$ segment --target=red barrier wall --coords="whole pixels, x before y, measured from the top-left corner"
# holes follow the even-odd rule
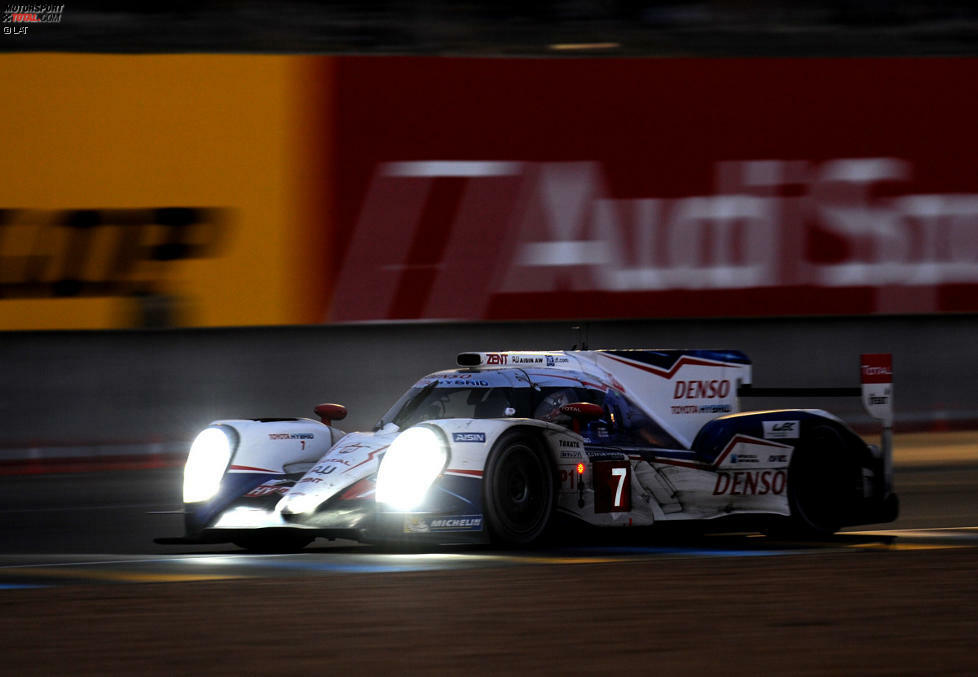
[[[326,256],[332,263],[321,318],[330,321],[432,318],[484,319],[792,315],[978,311],[978,93],[977,60],[538,60],[336,57],[331,63],[335,91],[333,163],[336,229]]]

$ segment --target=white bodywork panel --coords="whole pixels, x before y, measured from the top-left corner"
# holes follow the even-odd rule
[[[228,472],[265,472],[278,473],[301,472],[301,464],[314,463],[345,433],[339,430],[310,419],[301,419],[274,421],[249,420],[220,420],[209,424],[232,427],[239,435],[239,444]]]
[[[703,425],[716,417],[739,411],[737,391],[739,385],[751,383],[751,366],[701,358],[683,357],[669,370],[661,369],[618,355],[599,352],[585,352],[581,354],[581,360],[592,360],[596,367],[609,373],[644,410],[678,441],[688,448]]]
[[[595,512],[595,484],[594,463],[584,459],[582,442],[582,459],[568,458],[565,450],[554,450],[558,455],[563,451],[565,455],[557,459],[561,483],[558,505],[560,509],[592,524],[608,526],[641,526],[663,521],[716,518],[734,514],[761,513],[788,516],[789,512],[787,496],[787,471],[793,448],[787,445],[775,445],[768,441],[740,438],[732,445],[724,460],[715,466],[659,457],[646,451],[641,456],[623,450],[622,458],[627,459],[628,467],[627,479],[630,485],[630,509],[619,512]],[[739,459],[753,456],[759,458],[757,463],[743,463]],[[577,474],[576,467],[579,462],[585,462],[584,476]],[[582,497],[578,484],[583,476],[585,490]],[[777,461],[765,460],[777,456]]]
[[[282,476],[305,471],[327,452],[334,443],[346,435],[343,431],[310,419],[278,420],[263,420],[242,419],[213,421],[210,426],[228,426],[238,434],[238,445],[227,471],[228,474],[269,474]],[[273,527],[300,527],[284,522],[279,512],[239,506],[223,512],[213,526],[220,529],[251,529]],[[251,492],[281,493],[280,485],[286,480],[272,478]]]

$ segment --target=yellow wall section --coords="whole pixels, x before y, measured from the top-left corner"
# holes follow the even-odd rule
[[[153,271],[161,291],[181,298],[182,324],[201,326],[285,324],[303,321],[303,276],[294,269],[309,224],[308,203],[299,193],[309,185],[302,176],[310,149],[302,127],[311,119],[300,103],[307,62],[300,57],[221,55],[173,55],[119,56],[62,54],[13,54],[0,57],[0,207],[44,210],[184,206],[229,208],[229,236],[217,257],[171,262]],[[132,316],[132,300],[102,297],[58,299],[0,299],[0,329],[102,328],[126,326]],[[0,230],[0,266],[10,248]]]

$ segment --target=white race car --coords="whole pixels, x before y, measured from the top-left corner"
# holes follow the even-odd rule
[[[347,414],[343,406],[328,403],[315,408],[323,422],[300,418],[215,421],[199,434],[191,446],[184,477],[186,537],[156,540],[163,543],[233,542],[245,548],[264,550],[298,549],[319,537],[377,541],[411,539],[487,541],[520,546],[539,540],[561,515],[565,522],[602,527],[626,527],[732,518],[760,529],[823,537],[847,525],[893,521],[899,508],[891,485],[892,372],[889,355],[863,355],[861,389],[804,389],[805,394],[860,394],[868,412],[883,423],[882,448],[867,444],[840,419],[822,410],[798,409],[739,412],[740,396],[799,393],[751,388],[751,363],[742,352],[695,350],[586,350],[576,351],[461,353],[457,369],[428,374],[407,391],[369,432],[345,434],[332,425]]]

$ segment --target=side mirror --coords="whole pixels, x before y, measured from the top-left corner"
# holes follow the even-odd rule
[[[604,413],[604,409],[599,405],[587,402],[575,402],[562,405],[560,408],[561,413],[565,414],[577,420],[587,421],[597,419],[602,417]]]
[[[333,422],[344,419],[347,415],[347,411],[346,407],[340,404],[330,403],[324,403],[314,407],[314,413],[321,418],[322,423],[329,425]]]

